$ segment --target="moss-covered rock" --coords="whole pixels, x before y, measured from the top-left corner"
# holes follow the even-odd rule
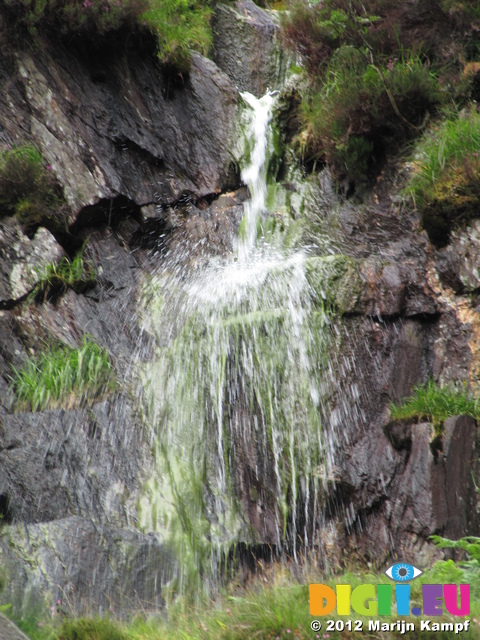
[[[343,314],[354,312],[360,301],[363,288],[363,283],[355,260],[343,254],[336,254],[324,257],[313,257],[308,259],[306,271],[307,279],[312,291],[313,296],[317,303],[323,304],[336,310]]]

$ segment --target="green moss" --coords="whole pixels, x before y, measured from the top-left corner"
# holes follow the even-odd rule
[[[356,263],[351,257],[340,254],[323,257],[313,257],[308,259],[306,273],[308,282],[312,290],[313,295],[317,303],[324,304],[342,313],[353,311],[359,300],[363,289],[363,283],[360,277]]]

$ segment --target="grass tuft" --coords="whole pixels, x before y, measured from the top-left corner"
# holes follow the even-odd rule
[[[448,241],[451,230],[462,222],[477,216],[480,205],[480,114],[473,108],[470,112],[458,115],[427,132],[416,146],[413,164],[413,173],[406,190],[413,195],[417,207],[421,213],[423,225],[427,231],[432,242],[440,246],[445,245]]]
[[[398,405],[391,403],[390,408],[391,416],[394,420],[411,421],[419,422],[425,420],[433,424],[437,435],[442,435],[444,422],[449,417],[460,415],[468,415],[477,420],[480,419],[480,401],[464,389],[458,389],[451,387],[440,387],[431,379],[427,384],[415,387],[411,397]]]
[[[81,293],[94,286],[96,281],[96,273],[93,265],[84,260],[82,251],[71,260],[66,257],[62,258],[58,263],[51,263],[47,265],[42,269],[36,270],[38,280],[33,292],[37,301],[42,302],[46,299],[53,302],[70,288],[79,293]]]
[[[62,406],[73,406],[85,397],[92,398],[97,398],[114,387],[114,373],[108,351],[91,341],[89,337],[85,336],[81,345],[77,350],[66,346],[55,347],[32,358],[25,363],[22,368],[13,370],[11,382],[15,394],[18,400],[18,407],[25,410],[39,411],[48,408],[56,408]]]

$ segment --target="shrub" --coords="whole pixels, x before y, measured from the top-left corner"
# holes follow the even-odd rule
[[[61,212],[63,200],[59,187],[53,174],[45,163],[40,152],[30,144],[23,144],[12,148],[5,148],[0,151],[0,215],[16,215],[27,230],[35,228],[41,224],[48,226],[53,226],[61,224]]]
[[[21,408],[30,409],[34,411],[66,405],[70,406],[75,404],[84,397],[96,398],[114,387],[114,374],[108,351],[94,343],[86,336],[78,350],[63,345],[52,348],[27,361],[20,370],[14,369],[11,380],[12,386]]]
[[[181,68],[187,68],[191,49],[197,50],[206,56],[211,46],[212,38],[210,23],[211,10],[203,0],[152,0],[149,9],[143,14],[142,18],[156,37],[158,44],[158,55],[163,63],[172,63]]]
[[[478,216],[480,201],[480,116],[473,108],[470,112],[453,118],[426,133],[416,146],[413,161],[413,174],[410,179],[407,189],[414,197],[416,205],[421,213],[423,225],[427,231],[432,242],[440,246],[447,244],[451,229],[463,221]]]
[[[441,387],[431,380],[427,384],[415,387],[411,397],[399,405],[390,404],[391,417],[395,420],[418,421],[427,420],[433,424],[437,435],[442,435],[444,422],[449,417],[460,415],[468,415],[476,419],[480,419],[480,402],[471,394],[464,389],[459,389],[451,387]]]
[[[96,275],[94,267],[83,259],[83,250],[72,261],[65,257],[61,259],[58,263],[52,263],[47,265],[41,270],[37,270],[37,274],[39,279],[34,289],[33,293],[38,301],[43,303],[44,299],[54,301],[61,295],[71,288],[79,294],[94,286],[96,281]]]
[[[310,98],[304,102],[303,113],[308,133],[308,152],[313,156],[325,158],[339,178],[346,176],[356,181],[365,179],[370,171],[382,161],[388,149],[398,148],[405,139],[415,133],[428,109],[433,109],[440,98],[436,78],[418,57],[389,60],[380,66],[367,63],[364,57],[349,46],[339,50],[331,61],[321,88],[312,92]]]
[[[15,21],[16,28],[25,32],[36,41],[39,32],[50,31],[65,36],[81,36],[91,38],[100,38],[110,33],[136,24],[143,12],[149,8],[148,0],[5,0],[5,4]]]
[[[162,62],[172,64],[183,68],[187,66],[191,48],[206,53],[211,46],[210,11],[205,0],[5,0],[11,24],[16,32],[27,34],[30,40],[35,46],[39,46],[42,33],[62,37],[65,43],[75,42],[84,43],[95,49],[113,46],[113,40],[125,40],[126,35],[148,29],[156,36],[158,47],[158,55]]]

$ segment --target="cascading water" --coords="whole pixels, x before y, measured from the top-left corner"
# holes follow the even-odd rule
[[[163,533],[175,547],[179,569],[179,589],[185,589],[186,581],[197,580],[205,589],[216,580],[220,561],[239,541],[248,545],[267,544],[279,551],[286,548],[294,557],[312,547],[322,509],[322,497],[328,476],[328,453],[321,423],[331,389],[332,369],[328,358],[332,343],[332,323],[314,283],[334,264],[330,256],[315,264],[301,248],[286,248],[281,230],[256,243],[265,208],[267,164],[272,151],[269,128],[273,99],[270,94],[258,100],[248,94],[242,94],[251,109],[249,139],[251,151],[241,175],[252,193],[240,228],[238,253],[227,259],[211,259],[208,264],[190,273],[170,273],[168,260],[147,288],[149,324],[145,328],[156,336],[157,354],[142,373],[147,420],[155,437],[158,469],[145,487],[144,496],[139,505],[139,520],[145,529]]]
[[[245,204],[245,213],[243,235],[240,239],[239,246],[239,258],[245,260],[253,248],[257,237],[259,219],[265,208],[267,192],[267,165],[268,157],[271,153],[271,140],[269,140],[269,127],[272,117],[273,95],[268,93],[260,99],[255,98],[252,94],[245,92],[240,95],[251,108],[250,129],[253,146],[249,163],[241,170],[241,178],[249,188],[251,197]]]

